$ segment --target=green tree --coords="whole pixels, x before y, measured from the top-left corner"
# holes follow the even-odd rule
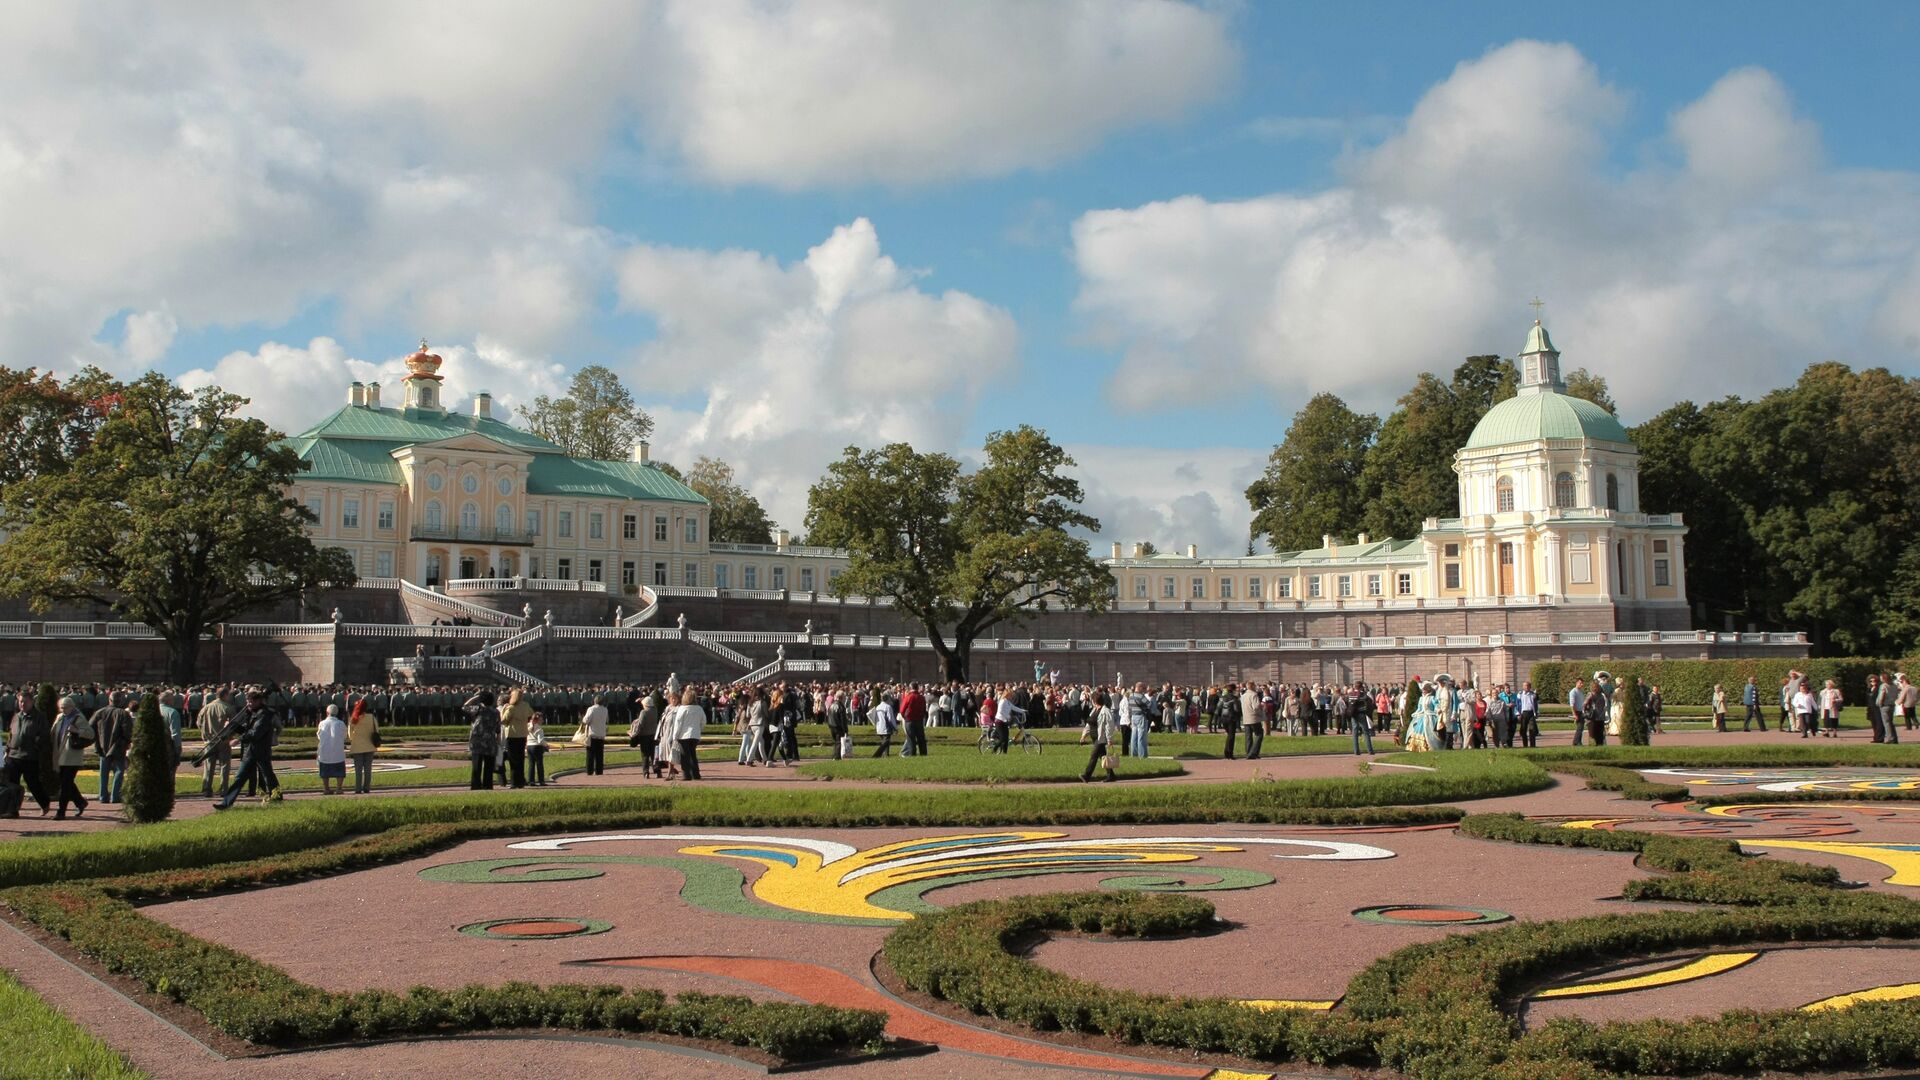
[[[262,422],[237,415],[245,400],[214,387],[190,393],[157,372],[116,388],[91,441],[72,457],[0,492],[0,593],[26,598],[38,611],[66,599],[107,604],[124,618],[151,626],[168,645],[170,682],[193,682],[201,635],[218,623],[286,599],[319,582],[352,583],[353,561],[341,550],[318,550],[305,533],[312,516],[287,494],[287,487],[307,465]]]
[[[703,456],[698,458],[683,481],[711,503],[709,522],[709,541],[724,543],[768,544],[773,542],[773,523],[756,497],[736,480],[732,467],[723,461]]]
[[[0,487],[64,467],[64,462],[87,445],[111,401],[112,378],[96,368],[85,368],[63,385],[50,373],[33,369],[17,370],[0,366]]]
[[[1650,724],[1645,701],[1646,688],[1638,676],[1633,676],[1618,686],[1615,692],[1615,698],[1621,709],[1621,729],[1617,741],[1622,745],[1644,746],[1650,744],[1651,738]]]
[[[134,824],[165,820],[170,815],[175,801],[175,767],[171,734],[161,715],[157,696],[150,693],[143,696],[137,711],[133,739],[129,754],[125,814]]]
[[[1448,382],[1423,372],[1382,424],[1377,437],[1367,455],[1358,486],[1363,509],[1360,525],[1375,536],[1416,537],[1426,519],[1458,516],[1458,479],[1452,469],[1453,460],[1488,409],[1516,393],[1518,374],[1512,363],[1497,356],[1479,355],[1469,357],[1454,369]]]
[[[563,448],[570,456],[604,460],[626,460],[637,443],[649,439],[655,423],[636,402],[615,371],[601,365],[588,365],[575,372],[565,397],[537,396],[532,404],[520,410],[531,431]]]
[[[1753,560],[1755,550],[1742,508],[1729,491],[1705,475],[1701,466],[1717,430],[1746,406],[1731,398],[1700,407],[1689,401],[1679,402],[1630,430],[1631,437],[1640,450],[1640,497],[1642,505],[1662,512],[1681,512],[1689,529],[1684,546],[1688,592],[1696,607],[1707,612],[1706,625],[1711,626],[1720,618],[1730,616],[1737,620],[1764,619],[1765,600],[1755,590],[1764,580]]]
[[[1618,408],[1611,396],[1606,379],[1583,368],[1576,368],[1565,375],[1563,380],[1567,394],[1572,397],[1581,398],[1605,408],[1608,412],[1617,414]]]
[[[1358,482],[1379,424],[1374,416],[1354,412],[1336,395],[1321,392],[1295,415],[1283,441],[1274,448],[1264,472],[1244,492],[1254,513],[1252,530],[1264,536],[1276,552],[1319,547],[1323,534],[1344,536],[1360,529],[1364,508]]]
[[[851,446],[810,491],[806,525],[811,542],[846,548],[850,566],[833,585],[836,593],[887,596],[925,628],[947,679],[967,679],[972,645],[986,630],[1054,605],[1100,611],[1109,601],[1113,578],[1073,532],[1097,532],[1100,524],[1078,508],[1084,497],[1080,484],[1065,473],[1075,462],[1040,430],[1025,426],[988,437],[982,467],[968,475],[951,455],[920,452],[901,442],[867,452]]]

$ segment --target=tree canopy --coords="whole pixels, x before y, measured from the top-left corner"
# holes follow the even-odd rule
[[[615,371],[601,365],[588,365],[575,372],[565,397],[537,396],[532,404],[519,410],[533,433],[562,447],[570,456],[606,460],[624,460],[630,456],[636,443],[649,439],[655,423],[636,402]]]
[[[1282,443],[1275,447],[1263,475],[1247,488],[1246,496],[1255,513],[1251,528],[1264,536],[1275,550],[1294,550],[1318,547],[1324,534],[1343,534],[1350,524],[1360,519],[1364,509],[1359,481],[1379,423],[1375,417],[1354,412],[1338,396],[1322,392],[1296,414]]]
[[[925,627],[948,679],[966,679],[972,645],[988,629],[1055,605],[1099,611],[1109,601],[1112,577],[1070,530],[1097,532],[1100,523],[1078,508],[1084,497],[1080,484],[1066,473],[1075,462],[1040,430],[1024,426],[988,437],[981,468],[966,474],[952,455],[919,452],[904,442],[869,451],[850,446],[810,491],[807,525],[810,540],[847,549],[850,567],[833,583],[836,593],[887,596]]]
[[[354,566],[345,552],[317,549],[305,532],[311,516],[286,489],[307,466],[262,422],[237,415],[246,400],[213,387],[190,393],[157,372],[120,384],[97,372],[83,372],[46,400],[48,409],[75,410],[68,421],[87,435],[39,458],[28,476],[6,485],[0,497],[0,592],[27,598],[38,610],[65,599],[107,604],[124,618],[150,626],[169,644],[171,679],[191,681],[203,631],[246,612],[296,595],[321,581],[352,583]]]
[[[769,544],[773,542],[773,523],[758,499],[736,480],[733,468],[724,461],[704,456],[699,458],[685,475],[684,482],[711,503],[709,523],[709,541],[723,543]]]

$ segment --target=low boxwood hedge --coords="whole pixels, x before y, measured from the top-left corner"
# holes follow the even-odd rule
[[[1663,700],[1672,705],[1711,706],[1713,685],[1720,684],[1728,695],[1728,714],[1743,717],[1742,692],[1748,677],[1756,678],[1762,712],[1770,718],[1777,714],[1779,687],[1790,671],[1801,671],[1819,684],[1830,678],[1836,680],[1850,702],[1864,703],[1866,675],[1907,671],[1920,678],[1920,658],[1897,659],[1840,657],[1832,658],[1795,658],[1752,658],[1713,660],[1614,660],[1544,661],[1533,664],[1528,674],[1542,700],[1564,702],[1575,678],[1590,678],[1595,670],[1605,669],[1619,681],[1636,676],[1661,688]]]

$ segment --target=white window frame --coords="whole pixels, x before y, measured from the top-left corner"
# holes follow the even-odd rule
[[[569,510],[562,510],[557,512],[557,534],[559,538],[570,539],[573,535],[573,512]]]
[[[638,515],[634,513],[627,513],[622,515],[622,539],[631,541],[638,539]]]
[[[356,530],[360,529],[360,499],[356,497],[344,498],[342,504],[342,528]]]
[[[1398,572],[1396,576],[1396,596],[1410,596],[1413,592],[1413,576],[1411,572]]]
[[[588,517],[588,538],[592,540],[605,540],[605,516],[603,512],[597,511],[590,511]]]
[[[657,543],[668,543],[668,517],[664,514],[655,514],[653,539]]]
[[[376,527],[383,531],[392,531],[395,527],[395,515],[396,511],[395,502],[388,500],[383,500],[378,505]]]

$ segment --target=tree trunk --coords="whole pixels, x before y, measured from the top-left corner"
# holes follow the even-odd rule
[[[167,637],[169,682],[176,686],[190,686],[196,682],[197,658],[201,642],[198,633],[189,633],[184,635]]]
[[[943,656],[946,682],[968,682],[968,671],[970,664],[970,656],[971,640],[956,640],[952,649]]]

